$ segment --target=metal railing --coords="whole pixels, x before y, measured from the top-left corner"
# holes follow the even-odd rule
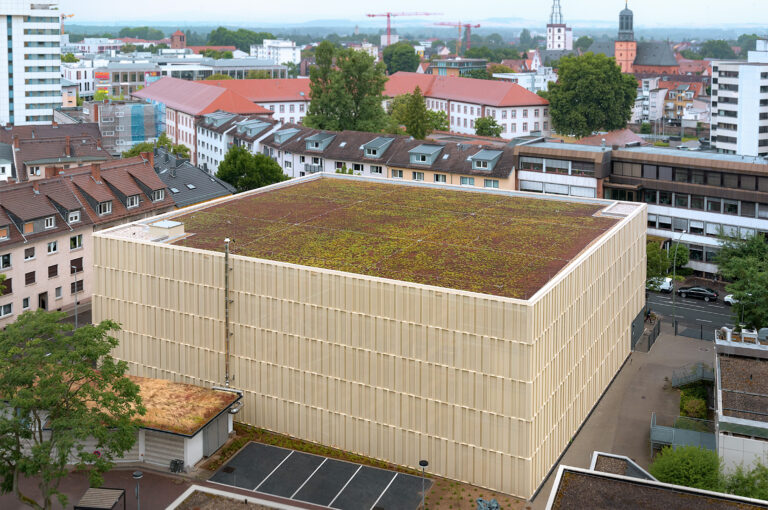
[[[650,435],[651,457],[653,457],[654,449],[666,446],[671,446],[674,448],[678,446],[696,446],[716,451],[716,438],[714,432],[714,423],[708,420],[702,420],[680,416],[675,419],[672,426],[657,425],[657,416],[653,411],[650,424]]]
[[[318,165],[306,164],[304,166],[305,172],[310,173],[316,173],[324,171],[322,165]]]
[[[680,387],[699,381],[714,381],[714,368],[702,362],[699,362],[674,370],[670,382],[673,387]]]

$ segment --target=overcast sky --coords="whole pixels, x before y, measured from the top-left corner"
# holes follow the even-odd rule
[[[217,2],[206,0],[135,0],[125,1],[95,0],[60,0],[61,12],[76,14],[71,23],[96,22],[121,23],[132,20],[145,20],[172,25],[185,22],[224,22],[250,24],[283,22],[290,23],[324,19],[366,20],[365,13],[373,12],[425,11],[443,13],[439,19],[470,21],[492,18],[521,18],[546,24],[552,4],[552,0],[486,0],[460,1],[430,0],[389,0],[385,2],[352,2],[348,0],[302,0],[282,1],[246,0],[224,0]],[[768,0],[631,0],[629,7],[634,11],[636,26],[669,26],[694,27],[703,25],[714,26],[722,24],[761,24],[768,27]],[[624,5],[624,0],[561,0],[564,17],[568,20],[615,21]],[[429,20],[438,20],[437,15]]]

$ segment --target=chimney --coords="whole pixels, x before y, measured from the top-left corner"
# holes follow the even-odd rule
[[[65,140],[65,156],[70,158],[71,154],[71,144],[70,146],[71,141],[70,136],[67,136]]]
[[[20,148],[20,143],[19,136],[15,134],[13,136],[13,145],[15,150],[19,150]]]
[[[91,166],[91,173],[92,177],[97,183],[101,183],[100,163],[93,163]]]
[[[56,121],[54,120],[52,120],[52,124],[51,124],[53,128],[58,128],[58,125]]]
[[[94,102],[92,105],[92,109],[93,113],[92,117],[92,121],[98,123],[99,121],[99,107],[98,103]]]
[[[146,161],[148,161],[151,167],[154,168],[154,155],[153,151],[148,151],[150,152],[144,152],[140,153],[141,157]]]
[[[35,194],[39,194],[39,181],[37,180],[33,180],[32,182],[33,186],[33,190]]]
[[[99,137],[96,142],[97,148],[98,150],[102,150],[102,141]]]

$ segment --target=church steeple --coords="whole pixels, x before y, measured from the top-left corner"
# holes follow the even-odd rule
[[[550,24],[552,25],[559,24],[563,24],[563,19],[562,12],[559,0],[553,0],[552,10],[550,18]]]
[[[628,0],[625,0],[625,9],[620,12],[618,38],[619,41],[634,41],[633,20],[633,12],[628,7]]]

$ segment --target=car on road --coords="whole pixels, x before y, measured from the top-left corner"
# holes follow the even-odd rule
[[[727,294],[723,299],[724,303],[730,306],[735,305],[739,303],[739,299],[735,298],[733,294]],[[748,292],[747,297],[751,297],[751,293],[750,295]]]
[[[646,285],[646,289],[649,290],[656,291],[664,293],[671,293],[673,289],[672,278],[670,277],[660,278],[662,277],[650,278],[652,279],[647,280]]]
[[[695,286],[691,287],[682,287],[677,290],[677,294],[684,298],[689,297],[697,299],[702,299],[707,302],[712,301],[716,301],[718,296],[717,292],[709,288],[705,287],[698,287]]]

